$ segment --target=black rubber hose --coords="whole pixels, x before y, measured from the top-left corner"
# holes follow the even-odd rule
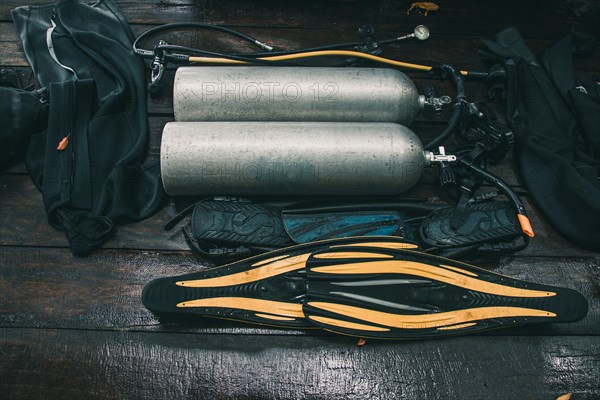
[[[149,37],[161,32],[178,29],[189,28],[212,30],[226,33],[232,35],[261,47],[262,47],[262,43],[256,39],[255,39],[250,36],[226,27],[216,25],[191,22],[186,23],[171,23],[152,28],[140,35],[133,43],[133,49],[136,54],[146,58],[153,58],[155,55],[154,51],[147,50],[139,48],[139,43]],[[193,49],[181,46],[182,49],[193,50]]]
[[[424,145],[424,149],[430,151],[434,150],[439,144],[451,136],[458,126],[462,118],[463,113],[464,109],[464,105],[462,101],[460,102],[456,102],[453,107],[453,112],[446,127],[443,132],[433,139]]]
[[[490,173],[468,161],[463,158],[458,158],[457,162],[470,171],[479,176],[485,181],[499,189],[513,204],[518,214],[526,216],[527,215],[523,204],[520,199],[508,184],[494,174]]]
[[[216,25],[189,22],[191,23],[174,23],[162,25],[148,30],[138,37],[133,44],[133,48],[136,53],[146,58],[151,58],[155,56],[154,51],[147,50],[139,48],[139,43],[149,37],[161,32],[178,29],[187,28],[203,29],[219,31],[225,33],[235,36],[258,46],[264,49],[264,44],[252,37],[232,29]],[[281,55],[294,54],[310,51],[318,51],[345,48],[362,45],[363,42],[356,42],[340,43],[296,50],[282,51],[277,51],[229,54],[222,54],[223,57],[247,61],[244,57],[250,58]],[[200,54],[206,54],[199,50],[189,47],[179,46],[179,50],[185,53]],[[170,58],[167,54],[166,60],[172,62],[182,61],[181,57]]]
[[[431,151],[451,135],[456,129],[461,121],[466,101],[464,82],[460,72],[450,65],[446,64],[442,64],[434,67],[432,70],[433,73],[437,73],[441,72],[442,76],[450,78],[455,88],[456,94],[453,112],[446,127],[443,132],[424,146],[424,149]]]
[[[262,60],[249,57],[237,56],[216,52],[209,51],[190,48],[184,46],[172,45],[157,45],[154,50],[157,52],[166,51],[171,51],[184,52],[196,55],[224,58],[256,64],[281,65],[297,65],[299,64],[287,61],[276,61]],[[178,56],[173,53],[165,53],[164,60],[172,62],[169,56]],[[187,62],[189,56],[186,55],[185,62]]]

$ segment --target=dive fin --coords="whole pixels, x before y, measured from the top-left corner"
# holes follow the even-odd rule
[[[239,248],[247,251],[262,252],[296,244],[305,243],[335,238],[359,236],[400,236],[412,241],[417,241],[419,223],[421,219],[443,206],[423,203],[416,200],[408,200],[371,203],[362,203],[326,200],[316,202],[298,201],[279,204],[259,203],[241,199],[207,199],[194,204],[191,222],[191,234],[196,242],[192,249],[197,248],[197,252],[208,257],[242,253],[234,250]],[[406,225],[404,221],[408,218],[412,219]],[[178,223],[181,218],[176,218],[173,223]]]
[[[339,333],[363,337],[401,339],[436,337],[520,325],[528,323],[572,322],[583,318],[587,312],[587,301],[580,293],[574,290],[531,283],[506,277],[463,263],[416,251],[403,250],[369,249],[359,245],[345,248],[343,253],[324,250],[313,253],[307,262],[307,294],[303,309],[306,318],[325,329]]]
[[[396,236],[419,244],[423,249],[436,254],[455,257],[465,254],[505,254],[523,249],[529,243],[522,233],[511,203],[504,201],[487,201],[466,203],[463,207],[424,203],[412,200],[362,203],[327,200],[317,203],[307,203],[297,202],[291,205],[256,203],[246,200],[202,200],[195,205],[192,217],[191,231],[201,255],[216,257],[228,255],[233,257],[272,250],[291,245],[338,238],[358,236]]]
[[[158,313],[181,313],[229,319],[288,328],[320,327],[331,331],[354,336],[393,339],[438,337],[530,323],[569,322],[583,318],[587,312],[587,300],[575,290],[530,283],[509,278],[473,266],[420,252],[416,244],[394,237],[361,237],[328,240],[285,248],[220,267],[182,276],[155,280],[145,287],[141,298],[147,308]]]

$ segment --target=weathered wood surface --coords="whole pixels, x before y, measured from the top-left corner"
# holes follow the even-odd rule
[[[554,399],[565,393],[574,393],[573,399],[598,399],[597,371],[600,366],[600,343],[597,337],[471,337],[453,338],[443,341],[420,341],[400,343],[370,342],[358,348],[350,338],[270,336],[267,341],[255,336],[188,334],[172,335],[154,333],[2,328],[0,332],[4,344],[0,350],[2,356],[0,389],[7,398],[39,398],[50,399],[81,398],[92,399],[119,398],[268,399]]]
[[[180,231],[163,232],[162,227],[184,202],[176,199],[155,216],[142,222],[119,226],[115,236],[85,259],[72,257],[63,234],[48,226],[41,198],[21,163],[0,176],[0,392],[3,398],[74,398],[339,399],[454,398],[479,399],[554,399],[564,393],[574,393],[573,399],[600,399],[600,254],[580,250],[559,236],[529,202],[511,156],[492,169],[522,193],[537,236],[525,251],[499,260],[481,260],[485,267],[516,278],[577,289],[587,297],[591,308],[586,318],[577,323],[531,326],[435,341],[395,342],[368,341],[364,347],[356,347],[356,340],[318,331],[283,330],[208,319],[160,319],[144,308],[139,297],[144,284],[159,276],[182,274],[205,268],[190,253]],[[538,52],[574,27],[588,31],[600,24],[600,3],[592,1],[510,1],[490,3],[467,0],[439,0],[440,9],[427,17],[406,11],[412,2],[396,0],[368,0],[284,2],[271,0],[165,0],[117,1],[136,34],[163,22],[199,21],[232,26],[282,48],[296,48],[356,39],[356,28],[366,23],[374,26],[380,39],[408,33],[416,24],[425,23],[433,33],[429,41],[387,46],[384,54],[392,58],[427,63],[447,61],[465,68],[482,69],[477,53],[481,40],[509,25],[517,26],[534,52]],[[10,19],[10,10],[24,2],[14,0],[0,0],[0,66],[17,67],[25,82],[35,83]],[[158,159],[162,126],[173,118],[170,85],[174,72],[168,71],[161,97],[147,99],[150,118],[149,161]],[[228,37],[186,32],[169,36],[173,42],[222,49],[236,49],[237,42]],[[447,114],[436,119],[422,114],[411,128],[425,141],[442,129]],[[448,200],[434,184],[436,175],[428,173],[421,184],[407,194],[437,200]],[[598,71],[600,51],[592,58],[575,60],[576,68],[586,76]],[[483,100],[488,88],[469,81],[466,88],[469,98]],[[420,90],[428,80],[426,74],[408,71]],[[448,83],[435,79],[440,93],[454,93]],[[32,0],[26,4],[49,4],[50,0]],[[500,112],[504,111],[498,99],[491,107]]]
[[[425,42],[408,41],[383,46],[384,54],[392,58],[424,63],[446,62],[455,64],[463,68],[481,68],[482,65],[477,56],[477,50],[481,47],[483,39],[490,39],[494,36],[484,34],[452,36],[433,31],[430,38]],[[330,44],[335,36],[335,42],[349,42],[360,41],[355,30],[359,26],[348,30],[324,29],[306,30],[298,28],[294,29],[260,28],[239,28],[242,32],[268,43],[278,49],[295,49]],[[227,50],[256,52],[257,48],[228,35],[203,30],[169,33],[159,37],[173,44],[184,42],[188,45],[214,51]],[[0,22],[0,30],[2,34],[0,41],[3,45],[1,52],[4,65],[18,66],[28,66],[20,41],[10,22]],[[527,38],[527,44],[535,54],[540,52],[554,41],[550,40]],[[376,38],[381,40],[393,38],[408,33],[400,30],[388,31],[376,29]],[[583,68],[593,68],[593,58],[578,60]],[[138,35],[154,26],[134,26],[134,33]],[[142,43],[143,48],[151,48],[159,38],[155,37],[147,43]],[[443,48],[454,49],[454,51],[437,52]],[[407,26],[409,31],[414,27]]]
[[[477,51],[481,48],[484,39],[492,39],[493,35],[482,33],[471,35],[461,35],[453,36],[432,30],[431,37],[425,42],[409,41],[383,46],[383,56],[404,61],[423,64],[450,63],[464,69],[480,70],[485,66],[479,59]],[[337,42],[350,42],[359,41],[356,31],[358,26],[350,30],[324,29],[307,30],[303,29],[247,28],[240,28],[243,32],[268,43],[279,49],[295,49],[318,46],[332,43],[332,37]],[[228,35],[203,31],[191,31],[166,34],[162,38],[173,44],[183,44],[214,51],[256,51],[256,47],[250,47],[245,43]],[[0,32],[2,33],[0,55],[5,66],[20,67],[27,67],[28,64],[23,52],[21,43],[10,22],[0,22]],[[600,57],[597,53],[591,56],[574,60],[578,71],[595,71]],[[544,39],[533,39],[527,36],[526,41],[533,53],[538,54],[551,44],[554,40]],[[392,31],[376,30],[376,38],[382,40],[404,35],[406,31]],[[154,26],[134,26],[134,33],[138,35]],[[147,43],[140,43],[145,48],[151,49],[158,39],[154,37]],[[428,76],[421,72],[407,71],[416,77]]]
[[[567,3],[559,0],[525,2],[517,0],[490,3],[470,0],[459,1],[447,0],[438,0],[439,10],[426,17],[415,12],[406,14],[412,2],[403,0],[380,0],[374,1],[362,0],[345,2],[339,1],[310,0],[301,2],[283,2],[275,0],[231,0],[227,1],[211,0],[147,0],[125,1],[116,1],[131,24],[156,24],[174,21],[200,21],[231,26],[242,26],[313,29],[327,27],[339,29],[355,29],[360,25],[368,23],[389,30],[396,30],[399,26],[414,25],[425,22],[442,33],[461,34],[479,31],[489,35],[509,25],[516,26],[529,37],[556,38],[568,32],[572,26],[596,26],[599,11],[597,3],[591,0]],[[0,5],[0,21],[10,21],[10,10],[25,3],[18,0],[5,0]],[[25,4],[49,4],[49,0],[32,0]]]

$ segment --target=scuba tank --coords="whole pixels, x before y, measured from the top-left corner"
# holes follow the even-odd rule
[[[393,123],[306,122],[173,122],[165,124],[161,146],[161,175],[166,192],[171,195],[304,195],[399,194],[409,189],[419,181],[423,168],[433,159],[432,153],[424,152],[420,139],[407,127]]]
[[[394,122],[409,126],[425,102],[424,96],[419,96],[416,87],[408,76],[397,70],[386,68],[277,67],[267,66],[245,67],[179,67],[175,75],[173,101],[175,121],[335,121],[358,122]]]

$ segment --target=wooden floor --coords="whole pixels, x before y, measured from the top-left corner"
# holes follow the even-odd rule
[[[117,236],[86,258],[72,257],[64,235],[48,226],[41,197],[27,175],[24,165],[19,165],[0,176],[0,398],[87,399],[103,398],[288,399],[549,399],[573,392],[573,399],[600,399],[600,255],[580,250],[559,237],[524,195],[537,235],[526,250],[513,256],[482,262],[497,272],[536,282],[575,288],[589,298],[589,315],[579,323],[531,327],[449,339],[408,342],[369,342],[358,348],[354,339],[323,333],[265,329],[228,322],[160,320],[144,308],[139,298],[144,284],[157,277],[185,273],[203,268],[190,253],[180,232],[164,232],[161,227],[176,211],[176,200],[149,220],[119,227]],[[410,1],[367,1],[117,0],[137,35],[156,24],[181,21],[199,21],[232,26],[274,45],[292,48],[355,40],[358,25],[372,24],[382,39],[409,33],[416,24],[426,24],[433,31],[430,40],[422,44],[410,43],[388,47],[384,54],[392,58],[427,63],[446,61],[464,68],[481,68],[477,53],[480,40],[511,24],[518,27],[536,53],[575,26],[586,28],[600,24],[599,3],[591,1],[514,1],[482,2],[470,0],[439,0],[440,9],[426,17],[415,13],[406,14]],[[0,67],[16,67],[26,81],[34,81],[10,18],[10,10],[24,1],[0,0]],[[148,100],[151,135],[149,159],[157,159],[162,126],[172,119],[172,99],[167,86],[160,98]],[[231,39],[217,35],[182,34],[170,40],[200,46],[232,49]],[[421,118],[411,127],[424,139],[442,128],[444,121]],[[494,170],[518,189],[523,191],[511,156]],[[434,198],[444,196],[427,178],[412,193]],[[594,58],[575,61],[581,73],[598,72],[600,57],[597,51]],[[487,88],[477,83],[467,83],[467,95],[474,100],[484,100]],[[422,73],[410,72],[420,89],[427,81]],[[438,81],[441,93],[453,94],[448,85]],[[25,2],[45,4],[47,0]]]

